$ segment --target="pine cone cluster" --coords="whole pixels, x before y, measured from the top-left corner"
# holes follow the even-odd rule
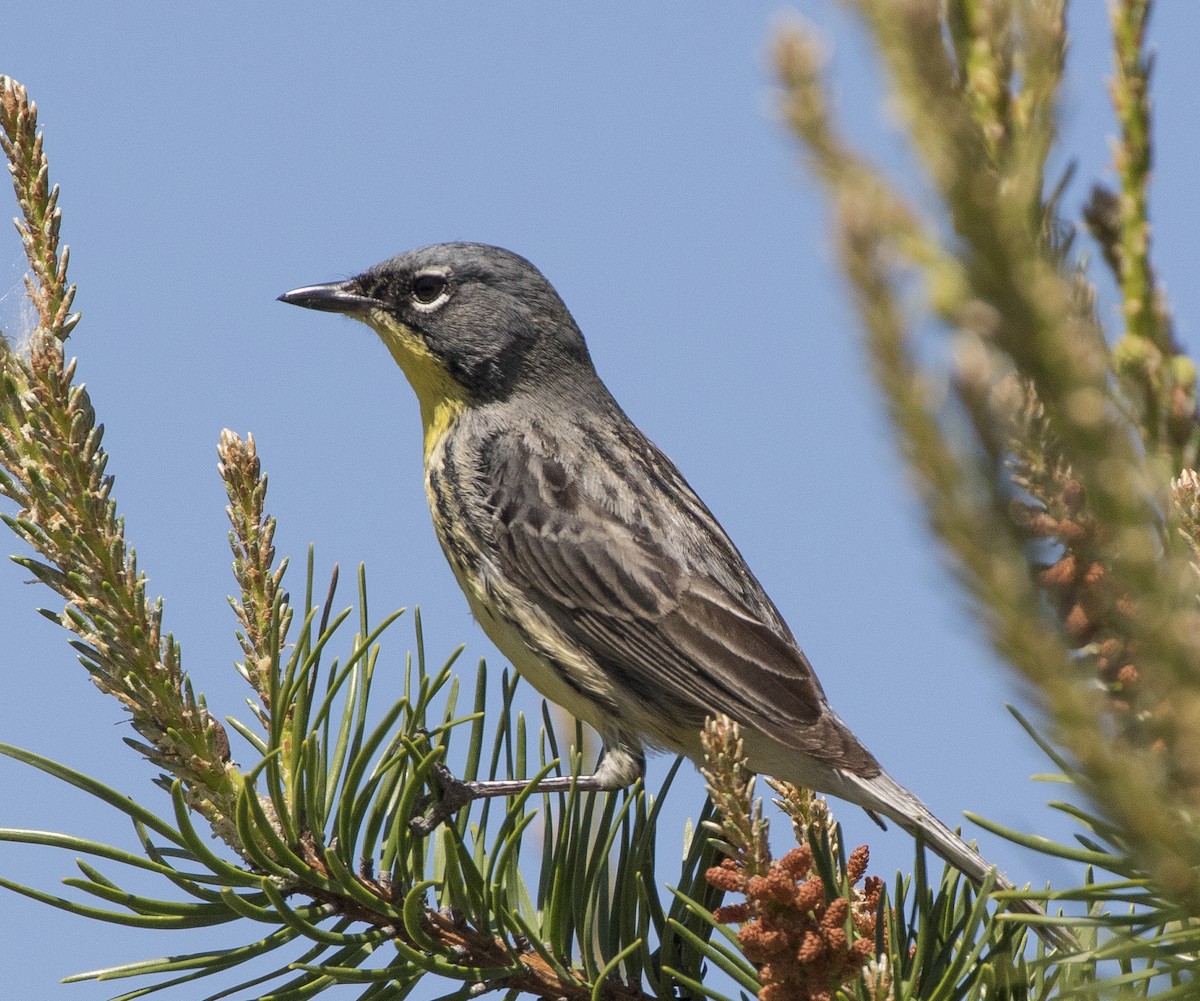
[[[849,895],[827,899],[825,882],[812,871],[813,854],[808,845],[801,845],[770,864],[766,874],[747,876],[741,863],[729,858],[705,873],[710,884],[725,891],[744,893],[746,902],[723,906],[714,913],[718,921],[743,924],[737,938],[745,956],[757,965],[763,986],[758,996],[761,1001],[830,1001],[834,992],[854,978],[874,954],[877,911],[884,884],[878,877],[867,877],[862,890],[853,889],[865,874],[869,856],[867,845],[855,849],[845,865]],[[847,930],[848,924],[856,934],[853,942]]]

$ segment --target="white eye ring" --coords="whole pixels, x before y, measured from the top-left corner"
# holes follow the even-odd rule
[[[414,276],[409,297],[413,307],[420,311],[430,312],[439,308],[449,299],[451,288],[448,273],[441,270],[430,269],[421,272]],[[431,298],[422,298],[428,294]]]

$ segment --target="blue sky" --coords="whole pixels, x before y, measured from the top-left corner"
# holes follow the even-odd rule
[[[310,540],[321,568],[367,561],[374,610],[421,604],[431,652],[468,644],[466,664],[494,652],[474,623],[432,536],[422,494],[416,403],[402,376],[365,326],[277,304],[280,291],[352,274],[403,249],[456,238],[503,244],[531,258],[558,288],[583,329],[599,371],[632,417],[673,457],[731,534],[805,646],[835,707],[892,772],[953,826],[966,808],[1028,830],[1068,831],[1041,803],[1058,793],[1026,779],[1047,766],[1003,708],[1022,693],[989,654],[924,528],[892,449],[830,248],[824,206],[777,117],[768,51],[778,3],[456,4],[214,5],[148,14],[142,5],[66,3],[5,47],[0,69],[25,83],[40,106],[84,318],[70,342],[102,422],[129,537],[183,647],[185,667],[217,713],[245,715],[228,595],[233,589],[215,447],[222,427],[255,434],[269,475],[280,552],[294,557],[293,590]],[[124,747],[122,712],[88,684],[59,630],[33,612],[52,597],[0,565],[0,740],[48,754],[160,806],[149,768]],[[1196,60],[1197,7],[1174,2],[1157,11],[1155,247],[1184,344],[1196,344],[1193,236],[1200,228],[1194,192]],[[58,986],[57,978],[79,970],[192,947],[180,937],[90,926],[8,895],[0,899],[1,973],[12,996],[93,1000],[117,992],[98,985]],[[1106,4],[1076,3],[1060,162],[1079,160],[1065,204],[1075,211],[1094,180],[1110,180]],[[830,39],[834,93],[854,140],[912,191],[921,192],[860,34],[831,3],[801,3]],[[56,829],[128,843],[127,831],[79,795],[0,761],[1,825]],[[834,804],[852,845],[869,839],[881,875],[912,861],[905,837],[880,834],[858,809]],[[70,858],[0,846],[0,872],[51,886],[71,869]],[[23,258],[14,235],[0,245],[0,325],[19,331]],[[983,853],[1021,883],[1075,875],[982,834]],[[699,806],[695,777],[673,799],[678,828]],[[388,647],[399,659],[411,633],[401,624]],[[1102,309],[1113,315],[1111,288],[1102,285]]]

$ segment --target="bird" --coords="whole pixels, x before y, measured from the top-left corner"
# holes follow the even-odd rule
[[[278,297],[288,304],[350,316],[374,328],[416,392],[423,428],[425,489],[437,538],[475,617],[503,655],[541,694],[596,729],[604,744],[593,775],[543,779],[541,789],[615,790],[643,776],[646,748],[671,751],[702,762],[701,733],[708,718],[723,715],[739,724],[750,769],[847,801],[894,822],[980,886],[990,877],[998,890],[1014,886],[889,774],[829,704],[821,683],[789,627],[724,530],[672,461],[630,420],[598,375],[579,327],[553,286],[532,263],[512,251],[480,243],[450,242],[410,250],[343,281],[300,287]],[[461,784],[455,807],[475,797],[519,793],[524,781],[482,780]],[[1037,922],[1033,928],[1060,948],[1072,938]],[[1038,904],[1020,898],[1008,906],[1045,917]]]

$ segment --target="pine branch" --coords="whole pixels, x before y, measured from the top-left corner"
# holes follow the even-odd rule
[[[123,523],[111,498],[112,478],[105,474],[107,458],[86,389],[73,383],[76,365],[64,361],[63,342],[79,319],[69,312],[75,287],[67,284],[68,250],[58,251],[60,216],[33,104],[22,86],[7,78],[0,78],[0,131],[23,220],[17,223],[32,272],[26,284],[40,321],[25,355],[0,338],[0,491],[17,504],[20,513],[4,520],[41,558],[18,557],[16,561],[67,601],[62,613],[44,613],[76,635],[75,648],[98,688],[121,701],[143,743],[135,745],[156,765],[183,780],[187,800],[227,836],[242,779],[230,761],[225,731],[195,696],[180,666],[179,644],[162,631],[163,603],[146,597],[145,578],[125,540]]]
[[[1112,89],[1122,132],[1116,155],[1123,193],[1093,214],[1106,256],[1118,266],[1128,325],[1111,359],[1088,285],[1057,216],[1062,186],[1047,191],[1045,163],[1056,138],[1056,107],[1066,48],[1065,4],[984,0],[857,0],[852,4],[875,39],[899,108],[952,232],[924,223],[887,179],[864,163],[838,134],[822,84],[819,48],[806,27],[782,32],[777,55],[788,119],[835,206],[837,236],[867,337],[876,376],[935,533],[942,540],[996,648],[1035,687],[1071,767],[1101,816],[1126,835],[1122,846],[1163,896],[1193,918],[1200,917],[1200,887],[1195,868],[1200,828],[1190,821],[1200,778],[1194,764],[1200,733],[1200,618],[1196,606],[1194,494],[1188,487],[1197,431],[1194,368],[1173,343],[1149,256],[1146,191],[1151,142],[1144,33],[1149,3],[1127,0],[1113,6],[1118,73]],[[931,335],[949,345],[949,372],[929,366],[913,345]],[[920,278],[925,318],[913,318],[912,277]]]

